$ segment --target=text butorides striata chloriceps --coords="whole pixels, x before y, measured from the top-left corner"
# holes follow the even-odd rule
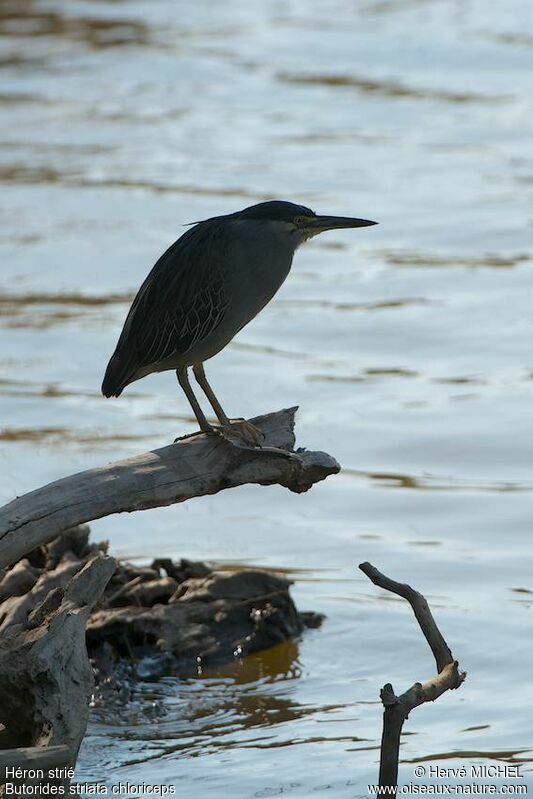
[[[288,276],[296,248],[312,237],[327,230],[362,227],[377,224],[369,220],[346,217],[318,215],[306,207],[283,201],[270,201],[256,204],[241,211],[200,221],[190,228],[160,257],[140,288],[129,311],[114,353],[107,367],[102,386],[104,397],[119,396],[127,385],[151,373],[174,369],[180,384],[193,410],[202,431],[238,437],[254,446],[259,446],[263,435],[247,421],[229,419],[206,379],[203,363],[223,349],[245,325],[253,319],[273,297]],[[192,389],[188,376],[190,366],[221,425],[216,428],[209,424]]]

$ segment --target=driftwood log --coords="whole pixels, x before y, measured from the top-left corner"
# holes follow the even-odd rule
[[[115,559],[99,554],[77,565],[77,569],[63,588],[58,585],[50,591],[44,590],[33,597],[34,601],[26,605],[28,612],[20,622],[8,626],[0,635],[0,721],[4,727],[1,745],[17,749],[12,753],[5,751],[0,753],[0,760],[5,768],[20,765],[28,769],[50,769],[52,765],[73,766],[87,725],[90,698],[94,682],[85,642],[86,622],[93,607],[100,597],[115,568]],[[5,780],[14,784],[34,785],[44,780],[31,777]],[[53,785],[68,785],[68,780],[64,775],[60,778],[44,781]],[[69,749],[66,759],[64,746]],[[61,747],[50,751],[48,747]]]
[[[91,619],[91,636],[113,639],[113,630],[129,626],[142,636],[150,621],[153,633],[172,637],[178,647],[175,624],[190,617],[200,625],[208,597],[216,601],[219,612],[212,613],[215,622],[231,616],[255,620],[243,643],[253,648],[268,628],[281,635],[276,616],[284,601],[297,631],[302,623],[286,600],[288,581],[263,579],[261,596],[243,596],[243,585],[229,575],[197,574],[175,573],[177,565],[159,561],[152,564],[153,580],[140,573],[105,588],[116,573],[116,564],[101,547],[88,545],[83,523],[109,515],[173,504],[248,483],[264,485],[277,484],[299,493],[340,470],[338,463],[326,453],[295,450],[294,423],[296,407],[250,420],[265,434],[264,446],[255,450],[236,441],[203,434],[187,437],[173,444],[139,456],[67,477],[13,500],[0,511],[0,740],[2,765],[59,763],[73,766],[87,723],[93,676],[86,649],[86,625],[94,607],[105,592],[104,604]],[[205,655],[216,655],[216,641],[210,640]],[[44,551],[45,562],[36,563],[32,553]],[[166,610],[146,613],[162,603]],[[191,646],[185,655],[189,662],[195,647]],[[138,605],[133,612],[126,607],[131,601]],[[234,643],[226,634],[225,647]],[[66,777],[55,784],[67,784]]]
[[[240,569],[236,571],[216,571],[201,563],[165,561],[162,567],[155,561],[152,565],[154,575],[133,578],[122,594],[103,598],[103,606],[90,615],[87,627],[87,645],[105,685],[109,684],[109,676],[113,677],[113,665],[125,658],[134,663],[133,678],[152,679],[167,675],[189,676],[205,669],[230,662],[296,637],[310,624],[314,626],[321,620],[316,614],[300,614],[296,608],[289,592],[291,582],[281,575],[254,569]],[[107,589],[113,591],[125,572],[134,573],[136,568],[128,564],[120,564]]]
[[[116,513],[133,511],[168,505],[249,483],[264,485],[278,484],[296,492],[306,491],[315,483],[340,470],[339,464],[330,456],[322,452],[295,451],[294,419],[297,408],[291,408],[250,420],[266,437],[262,448],[253,448],[215,436],[201,435],[191,436],[171,445],[132,458],[63,478],[14,500],[0,510],[0,570],[14,563],[38,546],[52,540],[65,530],[86,522]]]
[[[366,562],[359,565],[359,569],[376,585],[405,599],[409,602],[436,661],[437,676],[424,683],[416,682],[406,691],[399,696],[395,694],[392,685],[388,682],[381,690],[380,695],[384,709],[379,778],[379,786],[397,789],[400,740],[403,725],[412,710],[422,704],[436,699],[448,690],[459,688],[467,674],[459,671],[458,663],[454,658],[434,619],[425,597],[408,585],[397,582],[384,575],[370,563]]]
[[[16,747],[0,752],[0,785],[4,779],[12,785],[67,784],[65,772],[73,765],[87,719],[89,695],[93,707],[103,707],[108,711],[129,702],[138,680],[155,679],[168,675],[189,676],[298,636],[306,626],[318,626],[323,617],[312,613],[299,613],[289,593],[290,582],[284,576],[256,569],[216,570],[204,563],[187,560],[156,559],[147,567],[106,558],[107,542],[90,544],[87,524],[67,531],[47,545],[40,546],[8,571],[0,585],[0,661],[0,746]],[[49,774],[53,767],[61,767],[62,778],[34,778],[30,774]],[[99,594],[96,607],[90,607]],[[58,746],[58,740],[69,742]]]
[[[253,568],[218,569],[199,561],[158,558],[145,567],[119,560],[97,604],[87,620],[87,646],[102,681],[108,683],[107,676],[114,677],[113,664],[119,663],[118,679],[127,675],[127,681],[171,675],[190,676],[200,669],[217,666],[296,637],[308,626],[318,626],[322,618],[316,614],[298,612],[290,595],[291,581],[282,575]],[[15,565],[0,584],[0,650],[8,629],[35,619],[37,614],[50,613],[72,579],[90,558],[107,553],[107,541],[91,545],[89,526],[80,525],[34,551]],[[13,591],[4,601],[6,583]],[[2,682],[0,673],[0,706],[2,702]],[[125,661],[131,668],[123,668]]]

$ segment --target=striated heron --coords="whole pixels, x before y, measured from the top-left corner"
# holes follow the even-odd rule
[[[223,349],[245,325],[253,319],[271,299],[287,278],[296,248],[308,239],[327,230],[368,226],[377,223],[364,219],[318,215],[306,207],[283,201],[269,201],[252,206],[238,212],[208,219],[197,223],[186,232],[160,257],[140,288],[131,307],[115,350],[107,367],[102,386],[104,397],[119,396],[127,385],[153,372],[174,370],[203,432],[236,435],[250,445],[259,446],[263,435],[247,421],[229,419],[207,381],[203,363]],[[221,428],[214,428],[208,422],[192,389],[188,376],[189,366],[217,416]]]

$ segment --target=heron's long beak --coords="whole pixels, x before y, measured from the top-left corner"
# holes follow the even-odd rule
[[[326,216],[318,216],[306,222],[306,227],[318,233],[324,231],[336,229],[355,228],[375,225],[379,223],[370,220],[348,217]]]

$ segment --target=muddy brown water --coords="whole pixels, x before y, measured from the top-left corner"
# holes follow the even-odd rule
[[[171,373],[136,383],[116,402],[99,396],[100,379],[133,294],[159,253],[192,221],[274,197],[292,199],[322,211],[378,219],[380,227],[326,234],[298,252],[291,276],[275,300],[207,370],[230,413],[249,416],[299,403],[298,443],[333,453],[345,471],[301,497],[276,488],[242,488],[184,506],[103,520],[93,525],[95,537],[109,537],[114,553],[139,560],[179,556],[286,569],[295,578],[294,596],[300,607],[326,613],[327,623],[296,642],[195,680],[144,685],[124,713],[94,715],[76,773],[80,781],[175,784],[184,797],[363,796],[377,773],[381,716],[378,688],[389,679],[398,690],[433,673],[433,661],[405,604],[375,589],[355,568],[363,559],[423,590],[468,678],[461,690],[413,713],[402,742],[402,778],[413,782],[414,764],[522,763],[522,783],[533,787],[531,701],[533,579],[531,565],[533,477],[532,436],[533,11],[526,0],[496,4],[475,0],[225,2],[4,0],[0,5],[0,177],[2,200],[0,299],[1,499],[5,500],[57,477],[165,443],[195,426]]]

